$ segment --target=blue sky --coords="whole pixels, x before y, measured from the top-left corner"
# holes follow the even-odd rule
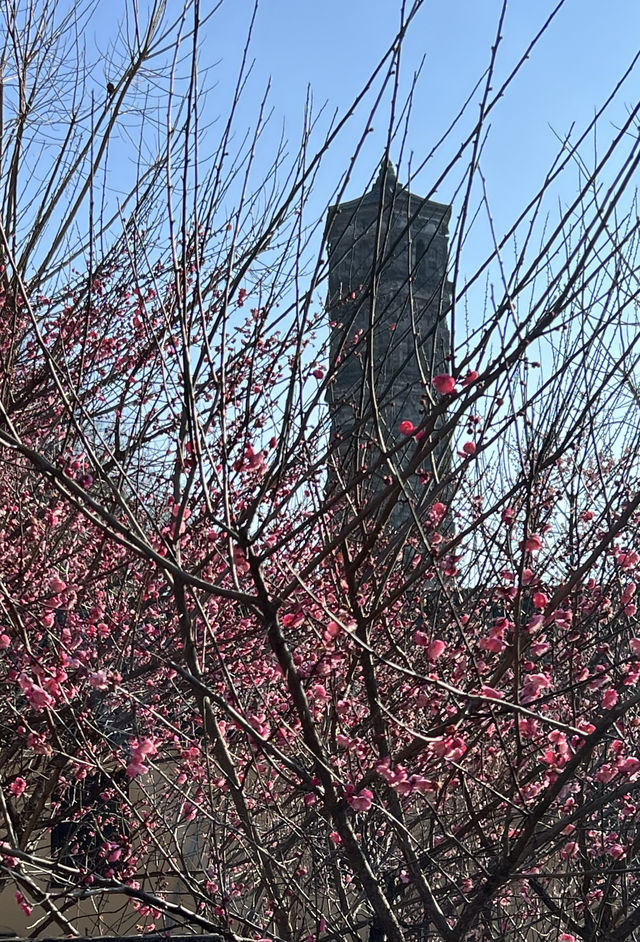
[[[640,0],[567,0],[504,98],[492,114],[481,161],[496,226],[502,232],[539,185],[558,150],[558,139],[574,128],[574,139],[606,98],[640,47]],[[312,90],[315,114],[320,114],[315,142],[319,143],[333,113],[344,113],[397,31],[401,0],[260,0],[249,56],[254,65],[236,119],[236,144],[254,124],[268,82],[270,122],[258,149],[254,183],[267,171],[283,133],[290,142],[289,155],[294,156],[300,138],[307,88]],[[502,0],[425,0],[406,38],[401,59],[400,101],[408,90],[415,70],[424,62],[414,98],[400,169],[400,180],[429,153],[487,68]],[[201,122],[209,125],[212,153],[227,113],[255,0],[225,0],[201,33],[201,84],[210,88]],[[498,55],[496,81],[507,75],[556,5],[558,0],[510,0]],[[318,178],[309,213],[321,215],[343,173],[367,118],[364,108],[333,147]],[[581,153],[589,164],[640,97],[640,67],[636,67],[599,127],[597,140],[590,138]],[[388,95],[359,158],[345,197],[355,198],[366,188],[385,148]],[[477,91],[461,125],[411,186],[420,196],[429,191],[441,170],[477,117],[479,96]],[[129,0],[115,6],[101,0],[86,39],[99,61]],[[571,165],[554,193],[561,202],[569,200],[576,188],[577,168]],[[435,198],[455,204],[456,182],[464,173],[462,168],[439,188]],[[168,0],[169,15],[179,14],[180,0]],[[218,0],[200,0],[203,13],[215,6]],[[392,147],[392,158],[399,159],[399,142]],[[207,147],[200,150],[206,164]]]
[[[571,132],[574,141],[610,94],[640,48],[640,0],[567,0],[492,115],[480,162],[498,239],[505,233],[543,181],[560,147],[559,140]],[[397,31],[401,0],[260,0],[249,58],[255,63],[237,118],[237,137],[253,125],[265,87],[270,82],[270,124],[258,151],[254,181],[257,185],[283,134],[290,140],[290,156],[297,150],[308,86],[312,89],[315,113],[325,106],[315,140],[319,143],[333,113],[344,113]],[[427,0],[409,31],[402,53],[400,101],[409,89],[414,72],[424,59],[406,132],[404,155],[399,168],[400,182],[430,152],[483,75],[488,64],[501,7],[501,0]],[[253,0],[233,0],[224,4],[207,30],[200,66],[211,66],[207,81],[216,84],[205,105],[208,117],[225,114],[253,8]],[[494,89],[507,76],[557,4],[556,0],[510,0],[498,53]],[[305,219],[309,225],[324,216],[367,118],[363,109],[333,146],[318,175]],[[640,97],[640,65],[635,67],[612,105],[581,149],[581,158],[591,166]],[[354,171],[344,198],[356,198],[368,187],[386,143],[388,120],[387,104],[382,104]],[[412,183],[412,191],[425,196],[477,118],[480,91],[476,92],[461,125]],[[547,226],[575,196],[581,175],[577,161],[571,161],[548,195],[531,244],[535,249]],[[493,288],[501,296],[500,272],[495,268],[470,291],[455,315],[461,335],[481,322]],[[493,248],[486,216],[481,212],[466,240],[456,285],[460,288]],[[453,205],[453,226],[461,203],[457,193],[469,155],[439,188],[434,198]],[[506,267],[522,242],[522,233],[503,256]],[[392,158],[399,159],[400,141],[392,146]],[[472,213],[480,196],[476,188]]]
[[[574,141],[614,88],[640,48],[640,0],[567,0],[491,117],[480,161],[498,239],[508,228],[539,187],[571,127]],[[267,84],[270,121],[258,145],[252,184],[257,189],[269,169],[283,135],[289,141],[288,156],[293,161],[298,148],[309,87],[318,124],[310,149],[320,144],[334,114],[344,114],[397,31],[402,0],[260,0],[248,58],[253,64],[236,118],[232,152],[254,126]],[[479,81],[488,65],[502,0],[426,0],[407,34],[401,58],[399,101],[404,101],[414,74],[423,62],[409,117],[399,169],[400,182],[425,159]],[[225,0],[201,32],[201,85],[209,89],[200,115],[201,126],[209,128],[199,156],[207,169],[226,119],[255,0]],[[556,6],[558,0],[509,0],[493,86],[497,89]],[[323,219],[367,120],[371,95],[323,161],[305,217],[307,225]],[[596,130],[581,147],[581,158],[589,168],[640,98],[640,66],[636,66]],[[384,151],[389,118],[387,94],[368,134],[344,197],[357,198],[368,186]],[[412,181],[412,191],[425,196],[477,118],[481,89],[475,92],[463,120],[440,150]],[[86,39],[108,79],[108,36],[114,37],[120,13],[132,3],[124,0],[115,8],[101,0]],[[580,178],[579,164],[572,160],[549,194],[539,225],[548,211],[551,219],[574,198]],[[492,245],[486,219],[480,216],[465,244],[461,281],[483,261]],[[123,135],[125,158],[114,144],[110,157],[111,181],[123,185],[136,168],[136,138]],[[468,152],[453,174],[439,186],[434,198],[454,205],[454,222],[460,205],[459,186],[468,164]],[[234,212],[232,191],[222,209],[223,218]],[[167,0],[170,15],[180,14],[181,0]],[[399,161],[400,135],[391,147],[392,159]],[[217,0],[200,0],[205,13]]]
[[[580,129],[604,100],[640,46],[640,3],[636,0],[568,0],[494,115],[482,163],[496,220],[508,222],[514,207],[535,190],[559,147],[554,132],[564,136],[573,124]],[[292,142],[298,138],[307,86],[312,86],[316,108],[327,102],[327,114],[347,106],[388,43],[399,22],[399,1],[385,0],[262,0],[257,18],[252,49],[254,71],[240,119],[250,124],[258,93],[270,79],[274,140],[283,125]],[[430,150],[486,68],[501,5],[499,0],[432,0],[424,5],[408,34],[401,66],[405,89],[422,58],[426,56],[415,100],[407,138],[407,152],[414,151],[414,162]],[[224,7],[211,28],[211,41],[203,52],[203,63],[219,61],[214,70],[222,103],[230,85],[253,5],[252,0],[235,0]],[[510,0],[498,62],[498,75],[505,76],[556,4],[548,0]],[[386,126],[383,114],[375,123],[350,191],[352,197],[365,186],[384,146]],[[631,77],[599,132],[602,144],[625,113],[640,97],[640,67]],[[326,184],[338,179],[350,156],[352,140],[348,132],[335,148],[327,166]],[[420,179],[423,190],[430,186],[438,165],[436,160]],[[437,198],[447,203],[453,195],[444,188]],[[567,195],[573,189],[571,172],[565,184]],[[451,144],[459,144],[461,133],[454,133]],[[469,119],[477,114],[476,104],[470,109]]]

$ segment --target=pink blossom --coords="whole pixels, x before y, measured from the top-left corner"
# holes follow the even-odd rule
[[[604,764],[598,771],[595,777],[596,781],[603,783],[607,783],[611,781],[615,776],[617,772],[615,768],[608,764]]]
[[[451,554],[446,556],[442,559],[441,568],[442,571],[445,576],[452,577],[456,575],[458,571],[457,567],[457,563],[461,555]]]
[[[27,902],[22,892],[18,890],[15,894],[16,901],[24,914],[27,916],[30,916],[32,912],[32,908]]]
[[[23,693],[29,702],[33,709],[39,712],[54,705],[55,701],[53,696],[31,680],[24,672],[19,678],[19,683]]]
[[[313,699],[318,702],[322,703],[326,703],[331,701],[331,697],[323,684],[317,683],[311,687],[310,691],[313,695]]]
[[[397,793],[402,796],[410,795],[413,791],[413,784],[407,779],[392,784],[392,786]]]
[[[511,524],[515,518],[515,511],[512,507],[507,507],[502,510],[501,517],[502,522],[509,524]]]
[[[312,374],[316,379],[321,380],[324,378],[324,370],[320,368],[317,368],[312,371]]]
[[[573,613],[569,610],[558,609],[553,613],[553,617],[556,624],[562,627],[568,627],[571,623],[573,619]]]
[[[476,453],[476,444],[472,441],[468,441],[463,444],[462,448],[462,452],[466,455],[470,456]]]
[[[544,609],[547,605],[549,600],[547,595],[543,592],[539,591],[533,594],[533,603],[536,608]]]
[[[455,388],[455,380],[450,374],[438,374],[432,378],[432,384],[438,393],[442,395],[447,395],[453,392]]]
[[[126,767],[126,772],[129,778],[134,778],[139,775],[146,774],[150,769],[143,762],[136,760],[131,760]]]
[[[561,730],[552,730],[549,735],[549,740],[556,748],[560,754],[567,755],[570,751],[566,736]]]
[[[640,663],[636,662],[627,669],[623,676],[622,683],[625,686],[631,686],[635,685],[640,677]]]
[[[435,502],[431,507],[429,511],[429,517],[433,525],[437,526],[447,511],[447,505],[441,502]]]
[[[405,420],[400,423],[399,428],[400,433],[404,436],[411,436],[416,432],[416,427],[410,420]]]
[[[519,723],[519,728],[521,735],[528,737],[534,737],[539,731],[539,723],[536,719],[529,718],[525,719],[521,719]]]
[[[352,794],[347,797],[348,804],[356,811],[367,811],[371,808],[373,801],[373,793],[368,789],[365,788],[356,794]]]
[[[481,650],[485,650],[492,653],[501,653],[506,647],[506,643],[501,639],[494,637],[489,637],[480,639],[478,646]]]
[[[487,685],[483,685],[478,692],[481,697],[487,697],[493,699],[503,699],[505,695],[504,693],[493,688]]]
[[[636,590],[636,584],[633,582],[629,582],[625,587],[621,595],[621,600],[623,604],[629,603],[635,594]]]
[[[632,638],[629,642],[629,646],[632,652],[636,657],[640,657],[640,638]]]
[[[603,695],[601,705],[603,709],[609,709],[616,705],[618,701],[618,695],[617,691],[613,688],[609,688]]]
[[[613,843],[608,846],[605,852],[614,859],[618,860],[623,858],[626,856],[626,852],[624,848],[621,844],[617,843]]]
[[[60,593],[66,589],[66,583],[56,574],[50,579],[49,584],[49,589],[56,594]]]
[[[528,703],[537,698],[541,690],[551,686],[551,681],[548,675],[543,673],[527,675],[521,691],[521,702],[524,704]]]
[[[395,787],[402,783],[406,782],[408,778],[407,772],[402,765],[397,765],[392,769],[389,764],[389,759],[381,762],[377,765],[377,770],[387,783],[393,787]]]
[[[131,778],[137,777],[138,775],[145,774],[149,771],[148,767],[144,764],[144,759],[149,756],[150,757],[157,755],[157,747],[155,741],[150,737],[146,737],[139,740],[134,738],[130,742],[131,756],[126,768],[127,775]]]
[[[244,550],[240,547],[236,546],[233,550],[233,559],[237,572],[241,574],[249,571],[250,565],[246,557]]]
[[[109,684],[106,671],[103,669],[89,674],[89,683],[91,687],[100,690],[108,689]]]
[[[20,797],[25,791],[27,787],[27,783],[25,779],[21,777],[16,777],[12,783],[10,784],[9,789],[15,797]]]
[[[466,745],[461,736],[454,736],[453,737],[436,740],[431,743],[431,752],[440,758],[445,758],[456,762],[466,751]]]
[[[543,614],[537,614],[531,616],[528,620],[527,625],[527,629],[529,633],[533,633],[539,630],[544,624],[545,620]]]
[[[535,642],[531,645],[530,650],[531,654],[535,656],[535,657],[539,657],[547,653],[551,647],[549,642],[541,640]]]
[[[540,535],[536,534],[530,534],[523,542],[522,546],[525,552],[536,553],[542,548],[542,539]]]
[[[430,661],[435,661],[443,654],[446,648],[445,642],[436,638],[435,640],[430,643],[427,648],[427,656]]]
[[[340,630],[340,626],[334,621],[330,621],[327,626],[323,634],[323,638],[326,642],[330,642],[333,639],[339,634]]]
[[[333,831],[329,833],[329,838],[332,843],[336,845],[342,843],[342,839],[337,831]]]
[[[577,857],[579,850],[579,846],[577,842],[571,841],[566,844],[561,851],[560,855],[563,860],[568,860]]]
[[[426,793],[436,791],[437,787],[433,781],[425,778],[419,774],[414,774],[409,777],[409,782],[411,786],[411,790],[414,792]]]
[[[245,449],[245,460],[246,464],[250,470],[264,471],[266,467],[266,463],[264,455],[262,451],[256,452],[250,444]]]
[[[301,624],[304,619],[304,614],[300,611],[288,613],[282,616],[282,625],[285,627],[295,627]],[[338,627],[334,622],[329,622],[329,627],[333,626]],[[337,630],[333,633],[337,634]]]
[[[466,386],[470,385],[477,380],[479,375],[477,371],[473,370],[469,370],[465,376],[462,380],[461,385]]]
[[[195,806],[189,801],[184,801],[182,808],[182,819],[189,821],[193,820],[196,816],[197,810]]]
[[[628,758],[618,760],[617,765],[618,772],[628,775],[634,775],[640,768],[640,760],[636,757],[626,757]]]
[[[5,650],[9,648],[11,644],[11,640],[9,636],[3,633],[4,634],[0,634],[0,650]]]
[[[139,741],[135,741],[132,744],[132,750],[135,749],[140,754],[145,756],[148,755],[153,756],[157,754],[157,747],[155,741],[150,737],[146,737]]]
[[[636,552],[630,552],[618,551],[617,560],[622,569],[628,570],[637,565],[640,560],[640,555]]]

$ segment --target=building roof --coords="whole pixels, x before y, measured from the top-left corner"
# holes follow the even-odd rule
[[[386,154],[382,159],[377,177],[370,189],[357,199],[331,205],[328,210],[325,236],[336,215],[343,213],[350,216],[363,209],[379,207],[382,202],[385,206],[393,203],[394,207],[407,211],[412,215],[428,216],[441,218],[446,224],[451,216],[451,205],[429,200],[412,193],[398,182],[396,167]]]

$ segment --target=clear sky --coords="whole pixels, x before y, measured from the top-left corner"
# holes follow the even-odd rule
[[[564,136],[573,124],[580,129],[602,103],[640,46],[640,0],[568,0],[491,120],[492,127],[482,162],[496,216],[507,221],[510,208],[536,187],[558,148],[555,133]],[[298,138],[307,86],[312,86],[316,108],[327,102],[327,114],[345,107],[361,86],[398,25],[400,0],[261,0],[251,50],[256,64],[242,117],[249,123],[256,94],[271,79],[274,138],[284,122],[287,135],[294,141]],[[406,145],[406,157],[413,150],[413,164],[428,153],[485,70],[501,6],[500,0],[427,0],[410,30],[401,65],[405,89],[424,56],[425,60],[415,100]],[[235,0],[224,7],[211,28],[211,62],[220,61],[215,70],[223,100],[234,71],[253,5],[252,0]],[[498,75],[505,76],[556,4],[550,0],[510,0],[498,62]],[[385,144],[386,124],[382,114],[368,141],[349,196],[366,183]],[[640,99],[640,67],[629,79],[616,106],[601,128],[601,139],[604,143],[619,118]],[[348,160],[352,139],[347,134],[335,149],[328,165],[337,181]],[[437,164],[419,179],[423,189],[430,188]],[[453,194],[442,190],[437,197],[448,203]],[[460,143],[460,132],[453,134],[452,145]],[[477,115],[476,105],[469,111],[469,120]],[[208,43],[202,61],[209,57]]]
[[[498,237],[507,229],[543,181],[564,137],[571,131],[574,141],[610,93],[640,48],[640,0],[567,0],[502,100],[492,113],[480,161]],[[253,184],[257,187],[268,171],[283,134],[289,141],[288,154],[292,160],[298,149],[308,88],[312,89],[314,114],[320,116],[311,149],[320,144],[334,114],[343,115],[393,38],[399,25],[401,0],[260,0],[248,58],[253,64],[237,115],[232,151],[254,125],[268,83],[270,122],[258,145]],[[486,71],[503,0],[426,0],[407,34],[402,53],[399,100],[403,102],[416,70],[422,65],[401,154],[401,135],[392,143],[391,156],[399,165],[400,183],[429,153]],[[205,165],[214,151],[227,114],[255,0],[225,0],[201,32],[201,83],[210,89],[201,114],[201,126],[208,126],[208,140],[199,152]],[[556,6],[559,0],[509,0],[493,87],[497,89]],[[308,209],[307,223],[324,216],[366,123],[371,96],[324,160]],[[636,66],[593,136],[582,145],[581,156],[588,167],[605,149],[616,129],[640,99],[640,66]],[[389,116],[388,95],[372,124],[344,197],[356,198],[368,187],[385,147]],[[430,192],[441,171],[477,119],[481,89],[476,90],[465,116],[445,144],[412,182],[411,189],[420,196]],[[109,35],[114,36],[120,11],[130,7],[132,0],[100,1],[86,40],[100,59]],[[572,160],[544,207],[552,214],[572,200],[579,180],[579,165]],[[481,219],[465,246],[465,272],[472,272],[487,250],[488,229]],[[434,198],[454,205],[454,221],[461,198],[457,188],[468,164],[469,152],[456,170],[438,189]],[[181,0],[167,0],[169,12],[178,15],[182,7]],[[203,13],[215,6],[218,0],[200,0]],[[123,161],[117,171],[124,181],[127,171]],[[135,153],[128,163],[135,172]]]
[[[609,95],[640,48],[640,0],[567,0],[492,116],[480,162],[499,238],[540,186],[559,149],[559,140],[572,130],[575,139]],[[326,128],[335,110],[343,114],[388,45],[399,24],[400,0],[260,0],[249,57],[255,63],[238,115],[237,134],[253,125],[266,84],[270,82],[270,128],[263,138],[256,167],[256,183],[273,154],[282,133],[290,140],[290,155],[297,150],[308,86],[312,88],[315,113],[325,106],[318,130]],[[409,30],[401,60],[401,88],[406,95],[414,72],[425,59],[414,98],[399,173],[400,181],[430,152],[487,68],[502,4],[500,0],[427,0]],[[207,28],[200,65],[212,67],[207,80],[216,85],[207,102],[207,116],[225,115],[253,8],[253,0],[228,0]],[[510,0],[498,53],[495,87],[511,70],[557,4],[557,0]],[[367,118],[364,109],[332,149],[317,180],[307,222],[324,214]],[[580,154],[589,166],[596,152],[603,152],[615,130],[640,99],[640,68],[638,64]],[[356,198],[368,187],[385,146],[389,113],[384,106],[374,121],[344,198]],[[465,118],[444,146],[412,183],[412,191],[425,195],[478,116],[479,89]],[[461,278],[481,264],[489,247],[487,223],[479,220],[466,243]],[[572,161],[549,197],[545,209],[553,216],[574,197],[579,179],[578,163]],[[467,166],[463,164],[438,190],[434,198],[454,205],[454,219],[461,200],[456,188]],[[392,159],[399,160],[400,139],[392,147]]]

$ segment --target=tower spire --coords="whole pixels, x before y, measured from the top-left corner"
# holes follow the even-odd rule
[[[384,191],[394,191],[398,185],[397,176],[397,172],[395,166],[386,153],[380,163],[379,172],[371,192],[376,193],[382,192],[384,186]]]

